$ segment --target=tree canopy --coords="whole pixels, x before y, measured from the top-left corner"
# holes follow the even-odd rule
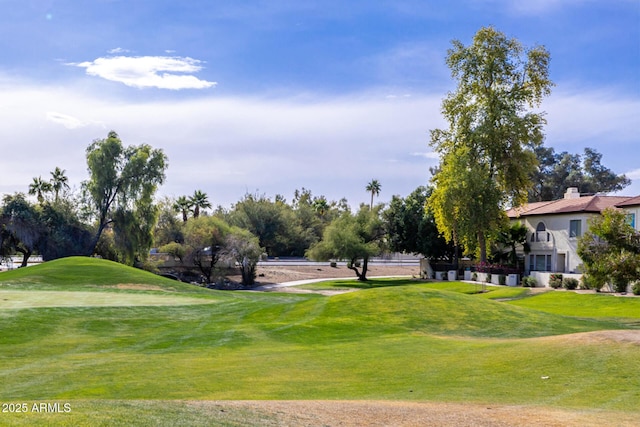
[[[371,209],[364,204],[355,215],[347,211],[330,223],[324,231],[322,240],[311,247],[307,252],[308,257],[315,260],[323,261],[332,260],[347,260],[347,267],[355,272],[358,280],[365,281],[370,257],[380,254],[383,248],[384,228],[380,215],[381,205]],[[358,266],[362,260],[360,271]]]
[[[405,252],[422,255],[433,260],[443,260],[452,261],[455,251],[453,244],[447,242],[438,230],[433,214],[427,203],[429,196],[433,192],[431,188],[420,186],[405,198],[398,196],[393,196],[389,206],[382,213],[387,232],[389,249],[396,252]]]
[[[89,180],[83,184],[87,194],[92,202],[97,223],[97,229],[92,250],[95,248],[105,227],[113,224],[119,234],[123,237],[125,258],[130,261],[136,256],[142,255],[149,249],[151,240],[149,236],[153,228],[157,212],[153,204],[153,198],[157,188],[164,181],[167,159],[161,149],[154,149],[148,144],[124,147],[116,132],[111,131],[105,139],[94,141],[87,149],[86,153],[89,175]]]
[[[625,291],[628,284],[640,278],[640,233],[629,224],[627,214],[623,211],[609,208],[604,210],[602,214],[589,220],[589,228],[578,241],[578,254],[583,261],[588,283],[599,289],[606,284],[614,285],[618,291]]]
[[[585,148],[583,154],[571,154],[565,151],[556,153],[552,147],[539,146],[535,150],[539,166],[532,176],[533,186],[529,193],[529,202],[547,201],[561,199],[567,187],[576,187],[581,194],[609,193],[619,191],[628,186],[631,181],[624,175],[617,175],[601,163],[602,155],[592,148]]]
[[[540,104],[544,96],[548,95],[553,84],[549,78],[548,67],[550,55],[542,45],[526,49],[515,39],[510,39],[492,27],[479,29],[469,47],[454,39],[445,60],[458,87],[443,100],[442,112],[449,125],[448,129],[431,130],[431,144],[440,156],[440,167],[433,179],[435,188],[430,200],[438,226],[446,238],[462,244],[469,250],[479,249],[481,262],[486,260],[487,233],[499,228],[504,220],[503,208],[507,205],[516,206],[526,201],[531,177],[535,170],[537,161],[534,149],[542,144],[545,120],[542,113],[534,111]]]

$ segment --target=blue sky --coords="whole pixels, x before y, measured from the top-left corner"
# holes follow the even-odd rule
[[[146,143],[164,150],[170,159],[166,182],[159,194],[178,197],[198,189],[207,192],[213,204],[228,207],[247,193],[282,194],[290,201],[295,189],[304,187],[333,201],[346,197],[353,206],[369,199],[364,187],[374,177],[383,184],[379,201],[388,201],[393,194],[406,195],[429,180],[429,167],[438,163],[429,146],[429,129],[447,126],[440,115],[441,100],[455,86],[443,61],[453,38],[469,44],[476,30],[490,25],[528,46],[543,45],[551,52],[550,75],[556,86],[541,108],[547,113],[546,145],[575,154],[590,146],[603,154],[603,163],[618,173],[625,173],[634,181],[622,194],[640,195],[640,155],[637,126],[640,121],[640,0],[470,0],[314,1],[274,0],[270,1],[64,0],[0,0],[0,194],[26,190],[33,177],[46,176],[57,166],[65,169],[74,187],[87,178],[85,148],[114,129],[126,145]]]

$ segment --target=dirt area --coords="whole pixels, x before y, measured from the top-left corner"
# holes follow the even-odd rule
[[[488,426],[492,427],[511,426],[544,426],[583,427],[609,425],[623,426],[638,426],[637,414],[616,413],[596,410],[574,411],[541,407],[425,402],[362,401],[203,401],[188,403],[201,410],[211,411],[212,421],[223,422],[232,418],[239,412],[243,412],[243,420],[249,425],[276,426],[340,426],[344,427],[359,426],[408,426]]]
[[[257,273],[257,285],[263,285],[301,280],[313,279],[356,278],[355,272],[349,269],[345,266],[332,267],[328,264],[324,266],[258,266]],[[414,264],[405,266],[394,266],[376,265],[368,267],[367,277],[386,276],[419,276],[419,266]]]

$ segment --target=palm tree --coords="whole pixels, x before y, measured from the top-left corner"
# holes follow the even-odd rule
[[[194,218],[198,218],[200,213],[200,209],[211,208],[212,206],[208,200],[207,194],[199,190],[195,190],[193,197],[192,195],[189,200],[193,209]]]
[[[185,196],[181,196],[173,203],[173,208],[177,211],[182,213],[183,222],[187,222],[188,218],[188,213],[189,213],[192,206],[191,201]]]
[[[313,201],[313,205],[314,209],[318,215],[323,219],[325,215],[329,209],[329,205],[325,197],[323,196],[318,198],[317,198]]]
[[[44,194],[52,191],[51,183],[43,180],[41,176],[36,178],[33,178],[33,182],[29,185],[29,189],[28,191],[30,195],[36,195],[39,203],[42,204],[44,200]]]
[[[496,237],[496,242],[509,249],[507,257],[509,263],[516,268],[519,268],[517,253],[517,247],[521,245],[525,254],[530,253],[530,247],[528,243],[528,235],[529,233],[527,228],[523,223],[518,222],[510,225],[498,233]]]
[[[366,191],[371,192],[371,196],[370,209],[372,209],[374,196],[378,196],[381,190],[381,186],[380,182],[376,179],[373,179],[366,187]]]
[[[57,166],[54,171],[51,173],[52,177],[51,184],[55,197],[55,201],[58,202],[59,192],[64,189],[69,189],[68,178],[65,174],[66,170],[62,170]]]

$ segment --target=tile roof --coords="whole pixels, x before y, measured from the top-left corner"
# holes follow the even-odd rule
[[[599,213],[606,208],[611,207],[626,205],[632,200],[636,200],[636,203],[640,204],[640,196],[634,198],[619,196],[602,196],[597,195],[584,197],[565,199],[561,199],[553,201],[532,203],[516,208],[509,209],[507,212],[508,218],[515,218],[523,216],[575,213]]]
[[[616,205],[617,206],[621,207],[622,206],[631,206],[640,205],[640,196],[634,196],[636,197],[628,198],[630,199]]]

